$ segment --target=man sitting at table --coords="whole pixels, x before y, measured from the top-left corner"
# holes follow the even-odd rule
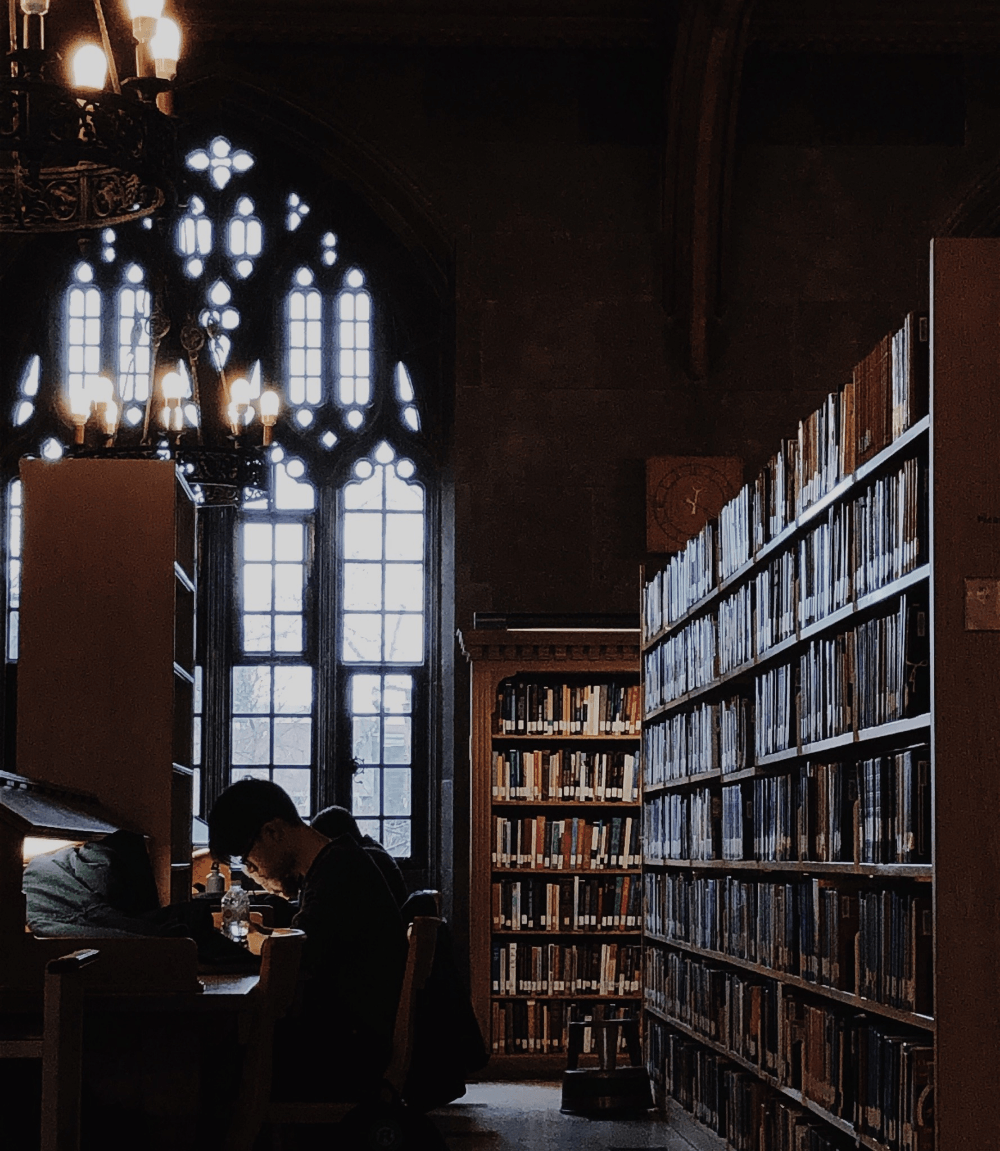
[[[300,1004],[276,1031],[275,1086],[283,1093],[351,1098],[379,1080],[390,1058],[392,1032],[406,958],[406,933],[396,903],[376,865],[359,844],[346,834],[332,839],[302,821],[288,793],[268,780],[244,779],[224,790],[208,817],[211,855],[224,862],[239,856],[245,872],[268,891],[300,900],[292,925],[306,932]]]

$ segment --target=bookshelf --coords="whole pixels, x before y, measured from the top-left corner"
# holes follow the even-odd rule
[[[995,721],[1000,650],[1000,475],[992,463],[998,426],[994,379],[1000,352],[1000,241],[946,240],[933,243],[929,319],[914,316],[884,339],[710,525],[660,570],[646,572],[643,608],[644,1004],[647,1062],[658,1089],[730,1148],[946,1151],[990,1145],[1000,1120],[994,1052],[1000,1035],[997,928]]]
[[[491,1074],[551,1074],[565,1067],[567,1020],[603,1012],[639,1013],[641,948],[639,724],[639,632],[553,632],[476,629],[458,635],[471,669],[471,757],[472,779],[470,963],[473,1004],[491,1052]]]
[[[192,747],[195,641],[195,508],[190,490],[171,461],[79,459],[31,460],[21,461],[24,496],[23,582],[18,679],[17,744],[19,771],[33,779],[88,791],[147,836],[161,903],[191,899],[193,758]]]

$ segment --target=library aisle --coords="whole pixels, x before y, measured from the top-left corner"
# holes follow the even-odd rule
[[[622,1120],[591,1120],[577,1116],[564,1115],[560,1113],[561,1090],[558,1084],[537,1082],[527,1083],[472,1083],[462,1100],[432,1113],[432,1117],[449,1147],[463,1151],[594,1151],[691,1151],[699,1146],[684,1139],[659,1112],[650,1112],[646,1118]]]

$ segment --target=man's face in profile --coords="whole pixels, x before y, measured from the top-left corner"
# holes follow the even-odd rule
[[[297,872],[294,853],[289,840],[290,826],[281,819],[274,819],[263,826],[243,857],[244,871],[268,893],[282,896],[287,899],[295,899],[299,892],[302,877]]]

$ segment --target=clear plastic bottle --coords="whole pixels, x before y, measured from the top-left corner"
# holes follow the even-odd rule
[[[222,897],[221,905],[223,934],[237,943],[247,946],[250,927],[249,893],[242,887],[239,876],[234,875],[232,884]]]
[[[212,863],[210,872],[206,878],[205,887],[206,894],[222,894],[225,890],[225,880],[220,871],[219,863],[216,861]]]

